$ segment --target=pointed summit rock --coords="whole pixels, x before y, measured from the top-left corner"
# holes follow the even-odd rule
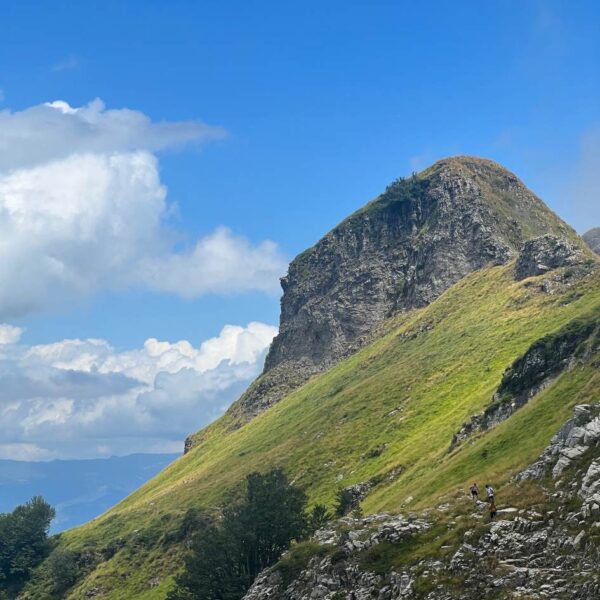
[[[279,333],[272,343],[262,374],[230,409],[240,424],[260,413],[315,374],[326,370],[368,342],[381,323],[392,315],[427,305],[466,275],[487,265],[503,264],[515,257],[526,241],[548,233],[581,246],[581,239],[514,175],[493,161],[472,157],[455,157],[442,160],[419,174],[396,180],[378,197],[343,221],[313,246],[295,258],[282,282],[283,291]],[[189,437],[185,445],[189,449],[195,442]]]

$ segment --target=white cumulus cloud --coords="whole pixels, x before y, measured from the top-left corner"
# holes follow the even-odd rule
[[[140,112],[128,110],[107,110],[99,100],[77,109],[62,101],[56,101],[19,112],[0,111],[0,312],[0,319],[10,318],[72,302],[104,289],[118,290],[133,287],[192,298],[209,293],[232,293],[256,290],[271,293],[278,292],[278,277],[285,271],[286,262],[275,243],[268,240],[255,244],[223,227],[200,239],[190,241],[167,225],[170,208],[165,187],[160,180],[156,151],[188,141],[213,139],[223,135],[222,130],[197,122],[155,123]]]
[[[197,347],[185,340],[174,343],[149,338],[140,349],[118,352],[104,339],[69,339],[50,344],[27,346],[14,342],[0,346],[0,458],[76,458],[129,453],[136,451],[153,452],[180,450],[185,435],[201,427],[220,415],[260,371],[269,345],[277,329],[262,323],[252,322],[245,327],[226,325],[218,336],[205,341]],[[2,324],[0,331],[10,327]]]

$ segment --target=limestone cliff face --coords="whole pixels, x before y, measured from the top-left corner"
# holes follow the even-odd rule
[[[466,275],[489,264],[502,264],[516,256],[525,241],[549,233],[581,243],[574,231],[556,217],[516,176],[492,161],[467,156],[444,159],[418,175],[395,181],[377,198],[342,222],[312,247],[295,258],[282,282],[283,292],[279,333],[272,343],[263,373],[230,410],[238,423],[243,423],[278,401],[313,375],[326,370],[367,342],[383,321],[396,313],[427,305]],[[188,448],[195,442],[190,438]]]
[[[591,249],[598,254],[600,254],[600,227],[592,229],[583,235],[583,238]]]

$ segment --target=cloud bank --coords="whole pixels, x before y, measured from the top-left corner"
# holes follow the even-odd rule
[[[141,349],[117,352],[105,339],[70,339],[51,344],[28,346],[20,344],[18,329],[0,324],[0,421],[0,458],[24,459],[81,458],[136,452],[182,451],[183,437],[219,416],[261,370],[267,349],[277,330],[269,325],[253,322],[245,327],[226,325],[218,335],[195,348],[188,340],[171,343],[149,338]]]
[[[107,110],[101,101],[97,100],[77,109],[60,100],[17,112],[0,111],[0,305],[0,320],[62,305],[105,289],[118,290],[133,287],[192,298],[209,293],[235,293],[254,290],[277,294],[279,276],[285,271],[286,262],[275,243],[268,240],[255,244],[225,228],[219,228],[204,238],[191,241],[168,226],[169,207],[166,187],[160,182],[157,151],[192,142],[204,142],[223,137],[223,129],[196,122],[156,123],[140,112],[125,109]]]

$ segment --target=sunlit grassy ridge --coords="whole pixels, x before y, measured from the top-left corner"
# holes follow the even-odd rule
[[[240,429],[231,431],[227,415],[204,430],[202,443],[102,517],[63,536],[61,544],[74,548],[105,548],[121,538],[126,543],[71,592],[70,598],[83,598],[91,586],[101,590],[100,598],[163,598],[179,565],[179,549],[165,542],[165,532],[173,532],[182,513],[191,506],[213,509],[225,504],[248,472],[282,466],[296,483],[305,488],[312,502],[332,503],[338,488],[373,479],[380,482],[363,502],[365,512],[428,506],[474,478],[500,484],[533,460],[570,414],[573,404],[598,398],[600,379],[598,368],[586,363],[564,374],[506,422],[448,453],[452,436],[469,417],[488,406],[505,370],[537,340],[578,318],[600,318],[600,275],[597,268],[574,285],[551,295],[539,289],[540,278],[515,282],[511,265],[485,269],[468,276],[428,307],[392,319],[378,341],[311,381]],[[44,573],[31,588],[30,598],[43,598]],[[393,470],[401,471],[394,480],[387,479]],[[156,588],[148,583],[156,576]]]

